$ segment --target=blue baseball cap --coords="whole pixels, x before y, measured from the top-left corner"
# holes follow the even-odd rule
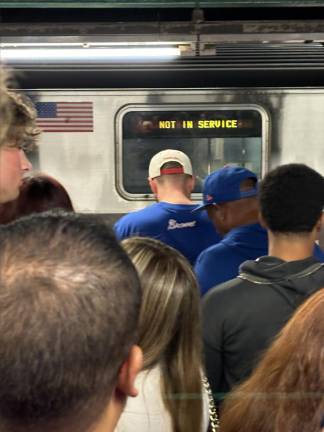
[[[204,209],[206,206],[214,204],[220,204],[226,202],[240,200],[240,199],[254,196],[258,194],[258,180],[256,174],[246,168],[229,166],[226,166],[213,172],[205,178],[203,189],[203,204],[197,207],[194,211]],[[255,187],[245,191],[240,191],[240,186],[242,181],[250,178],[255,180]]]

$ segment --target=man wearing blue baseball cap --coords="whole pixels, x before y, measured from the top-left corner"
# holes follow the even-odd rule
[[[248,169],[240,167],[227,166],[210,174],[205,180],[203,190],[203,204],[196,210],[207,210],[209,216],[219,233],[224,236],[221,242],[210,247],[201,253],[196,261],[195,270],[200,286],[203,295],[212,287],[237,276],[240,264],[248,259],[254,259],[267,254],[267,234],[258,221],[259,206],[257,197],[258,191],[258,180],[256,175]]]

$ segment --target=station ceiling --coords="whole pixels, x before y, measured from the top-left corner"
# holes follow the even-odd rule
[[[6,1],[0,0],[0,8],[152,8],[156,7],[161,8],[194,8],[198,7],[203,8],[243,7],[313,7],[324,6],[324,0],[193,0],[121,0],[95,0],[91,1],[87,0],[49,0],[45,1],[31,0],[8,0]]]

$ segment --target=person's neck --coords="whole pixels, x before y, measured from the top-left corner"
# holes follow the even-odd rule
[[[312,235],[313,234],[307,235],[281,234],[275,234],[268,230],[268,239],[269,243],[268,250],[268,255],[276,257],[288,262],[293,261],[302,260],[310,257],[313,255],[314,245],[315,240]]]
[[[254,224],[259,223],[259,207],[258,202],[254,197],[235,201],[228,203],[234,223],[233,225],[236,226],[250,225]]]
[[[258,210],[256,209],[251,209],[251,210],[246,212],[242,214],[240,222],[241,225],[250,225],[254,224],[259,223],[259,217]]]
[[[157,199],[160,203],[161,201],[174,204],[193,204],[193,203],[189,197],[185,195],[182,191],[174,190],[172,191],[159,191],[157,195]]]

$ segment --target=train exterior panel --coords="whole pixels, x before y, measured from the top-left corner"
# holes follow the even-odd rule
[[[324,89],[297,89],[211,89],[159,90],[58,90],[28,91],[40,107],[55,107],[55,114],[39,113],[39,124],[44,129],[38,150],[31,155],[35,169],[52,175],[66,186],[78,211],[83,212],[110,214],[114,220],[121,214],[147,206],[153,198],[147,186],[147,166],[151,155],[164,148],[176,148],[188,153],[192,158],[194,168],[199,178],[194,199],[199,201],[202,179],[210,171],[226,164],[243,165],[256,171],[261,177],[269,169],[283,163],[304,162],[320,172],[324,172]],[[73,114],[59,114],[59,105],[82,103],[91,108],[85,117],[76,108]],[[76,127],[72,127],[73,115],[77,118]]]

